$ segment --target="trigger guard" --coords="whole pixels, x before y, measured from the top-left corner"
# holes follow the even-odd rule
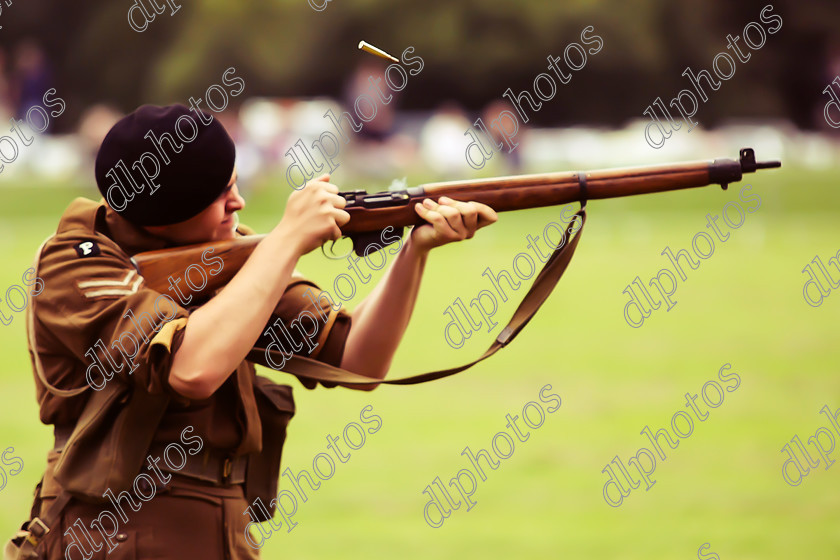
[[[327,258],[331,260],[342,260],[346,259],[349,254],[353,251],[352,247],[346,254],[338,256],[334,251],[334,246],[338,240],[330,240],[330,253],[329,255],[325,249],[326,243],[321,246],[321,250],[323,255]],[[342,236],[340,239],[345,238]]]

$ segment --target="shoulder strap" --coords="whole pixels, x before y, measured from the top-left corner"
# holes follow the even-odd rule
[[[379,384],[408,385],[417,384],[444,378],[461,372],[488,358],[512,341],[532,318],[553,290],[567,268],[579,242],[586,219],[585,202],[576,214],[581,220],[581,225],[575,237],[571,239],[573,219],[568,225],[565,232],[566,243],[556,248],[542,269],[510,320],[490,346],[479,358],[462,366],[394,379],[373,380],[369,377],[364,376],[305,357],[293,356],[285,361],[282,371],[288,373],[314,380],[334,383],[360,385]],[[248,355],[246,359],[271,368],[267,362],[265,348],[254,348]],[[283,362],[278,352],[272,350],[268,352],[276,357],[278,362]]]

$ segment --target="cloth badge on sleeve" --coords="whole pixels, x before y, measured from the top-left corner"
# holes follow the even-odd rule
[[[79,258],[82,258],[96,256],[100,254],[100,249],[97,243],[93,241],[86,241],[76,244],[74,247],[76,251]]]

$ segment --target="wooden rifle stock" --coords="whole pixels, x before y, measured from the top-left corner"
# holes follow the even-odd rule
[[[170,289],[170,276],[176,280],[183,278],[189,273],[188,268],[193,265],[201,267],[202,255],[209,250],[208,258],[221,257],[225,265],[215,276],[205,273],[206,283],[200,290],[189,292],[199,299],[225,286],[245,263],[258,243],[266,235],[251,235],[229,240],[176,247],[138,253],[130,259],[140,275],[144,277],[146,286],[164,294]],[[189,277],[194,281],[197,273]]]
[[[461,181],[431,183],[399,191],[390,191],[369,194],[362,190],[339,192],[348,201],[345,208],[351,218],[341,229],[344,235],[351,238],[356,255],[363,255],[371,243],[381,242],[381,234],[387,227],[400,228],[424,223],[414,209],[414,204],[428,198],[436,200],[443,196],[459,200],[484,203],[499,212],[548,206],[595,199],[602,199],[661,192],[719,184],[725,189],[731,183],[740,181],[745,173],[782,166],[779,161],[757,162],[752,148],[743,148],[738,161],[726,159],[581,172],[561,172]],[[239,270],[263,236],[253,235],[232,240],[166,249],[136,254],[132,260],[149,287],[161,292],[169,290],[169,277],[183,278],[189,266],[200,263],[202,254],[209,250],[224,260],[224,268],[215,276],[208,276],[208,282],[199,295],[211,294],[225,285]]]

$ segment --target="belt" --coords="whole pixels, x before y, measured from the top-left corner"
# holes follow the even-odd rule
[[[229,453],[206,447],[196,455],[188,455],[185,463],[181,468],[177,468],[168,466],[165,452],[168,445],[160,443],[152,443],[148,453],[154,458],[162,458],[157,463],[157,467],[162,471],[221,486],[241,484],[245,482],[248,461],[246,456],[233,456]],[[55,438],[55,451],[61,452],[68,441],[73,431],[73,427],[55,426],[54,432]],[[179,461],[183,459],[183,455],[179,455]]]
[[[168,467],[165,455],[166,445],[153,443],[149,451],[150,456],[163,458],[156,465],[162,471],[187,477],[222,486],[241,484],[245,482],[248,458],[244,456],[233,456],[229,453],[205,447],[201,452],[194,456],[187,456],[186,463],[180,468]]]

